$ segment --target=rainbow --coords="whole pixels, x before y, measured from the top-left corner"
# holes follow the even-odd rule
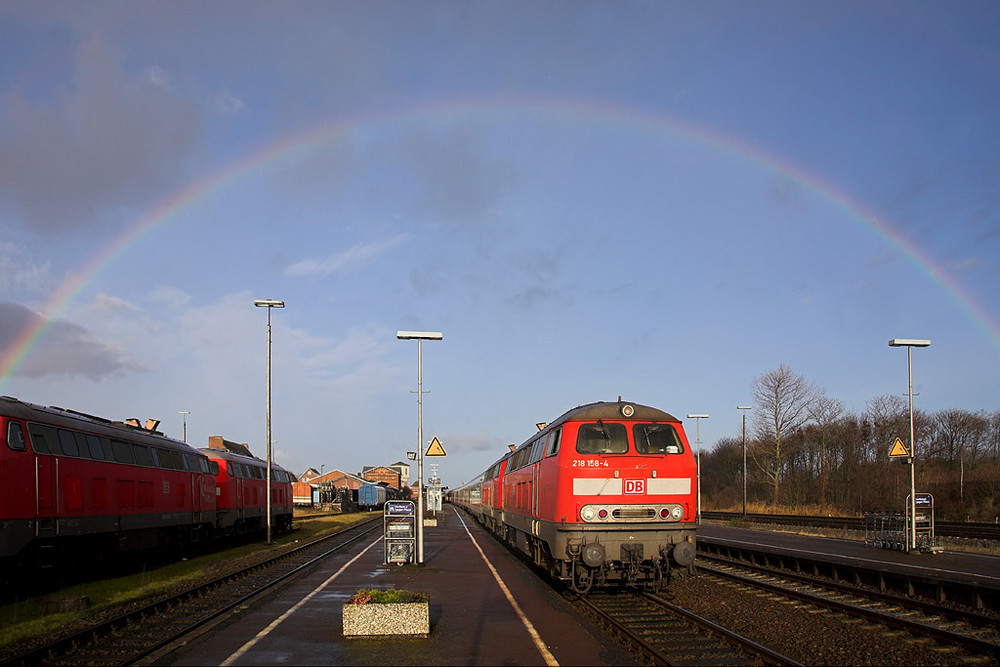
[[[64,281],[42,309],[41,316],[21,333],[0,357],[0,390],[5,385],[52,325],[108,267],[143,239],[210,194],[273,163],[348,134],[383,124],[422,118],[438,119],[474,115],[504,114],[506,118],[518,114],[561,119],[569,118],[626,125],[641,131],[672,134],[786,177],[838,208],[928,277],[963,311],[1000,357],[1000,326],[933,258],[882,218],[832,185],[780,157],[763,152],[719,131],[650,111],[578,100],[544,99],[477,98],[413,108],[375,116],[367,116],[319,126],[302,133],[286,136],[217,171],[205,179],[174,193],[127,227],[126,231]]]

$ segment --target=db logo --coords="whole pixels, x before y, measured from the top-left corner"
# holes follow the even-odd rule
[[[626,479],[624,482],[624,494],[645,494],[645,480],[639,479],[630,480]]]

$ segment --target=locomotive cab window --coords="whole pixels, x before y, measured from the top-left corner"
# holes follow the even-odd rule
[[[8,448],[14,451],[26,451],[26,445],[23,430],[20,424],[15,422],[9,422],[7,433],[7,444]]]
[[[674,427],[668,424],[636,424],[633,428],[633,435],[637,452],[644,454],[679,454],[683,452],[683,446]]]
[[[61,453],[55,432],[52,428],[35,423],[29,423],[28,426],[33,448],[36,454],[59,454]]]
[[[581,454],[623,454],[628,452],[627,430],[623,424],[616,423],[606,424],[602,422],[591,424],[584,424],[579,427],[576,450]]]
[[[549,438],[548,449],[545,455],[547,457],[553,456],[558,452],[561,429],[558,429],[550,434]]]

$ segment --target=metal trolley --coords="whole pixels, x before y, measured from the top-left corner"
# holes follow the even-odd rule
[[[910,499],[907,495],[903,512],[887,513],[867,513],[864,518],[865,528],[865,543],[868,547],[910,551]],[[916,494],[915,532],[916,536],[916,550],[934,553],[943,550],[938,546],[935,531],[934,504],[932,493]]]

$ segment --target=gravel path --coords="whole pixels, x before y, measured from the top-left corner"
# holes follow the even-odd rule
[[[960,651],[940,647],[932,641],[916,638],[907,633],[878,626],[831,611],[818,611],[802,603],[787,600],[776,595],[749,591],[737,584],[718,580],[705,574],[672,584],[664,598],[807,665],[967,665]]]

